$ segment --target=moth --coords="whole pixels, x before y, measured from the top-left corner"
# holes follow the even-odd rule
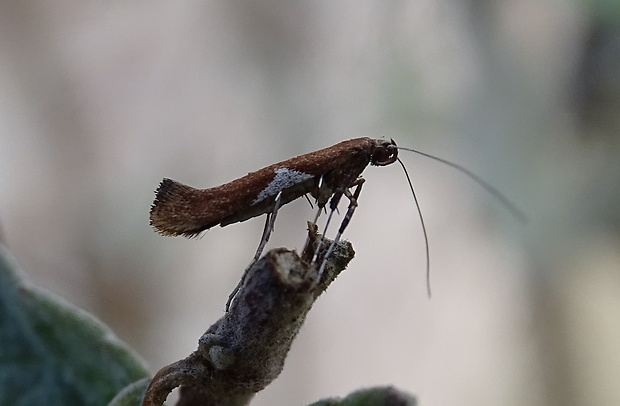
[[[207,189],[197,189],[167,178],[162,181],[156,192],[156,197],[151,209],[150,216],[151,225],[163,235],[193,237],[217,225],[222,227],[268,213],[272,213],[277,195],[281,193],[280,207],[308,193],[314,197],[319,208],[323,208],[331,197],[338,192],[343,193],[351,188],[368,165],[383,166],[391,164],[397,160],[398,148],[394,141],[379,140],[367,138],[358,138],[342,142],[327,148],[292,158],[266,167],[225,184]]]
[[[349,198],[350,205],[334,241],[338,240],[352,216],[364,181],[360,176],[367,166],[386,166],[398,161],[404,170],[418,210],[426,243],[427,287],[430,296],[430,259],[426,229],[416,195],[405,167],[398,157],[399,149],[414,152],[449,165],[464,173],[483,186],[519,218],[524,218],[521,212],[496,189],[465,168],[446,160],[413,149],[398,147],[393,140],[362,138],[356,138],[341,142],[330,147],[291,158],[268,166],[225,184],[207,189],[198,189],[167,178],[163,179],[156,191],[156,196],[150,211],[150,223],[161,235],[193,237],[217,225],[222,227],[267,214],[264,231],[254,261],[258,259],[268,240],[278,211],[280,207],[303,196],[312,195],[318,207],[315,222],[330,201],[330,219],[343,195]],[[324,260],[319,273],[323,271]],[[331,253],[329,249],[325,257]]]

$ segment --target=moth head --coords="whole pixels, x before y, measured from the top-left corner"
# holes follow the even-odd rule
[[[375,145],[371,153],[371,164],[377,166],[383,166],[391,164],[395,162],[398,158],[398,148],[396,144],[393,139],[387,140],[380,139],[375,141]]]

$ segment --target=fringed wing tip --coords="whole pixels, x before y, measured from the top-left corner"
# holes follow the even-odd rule
[[[149,218],[150,218],[150,225],[160,234],[164,236],[183,236],[189,238],[198,238],[206,228],[193,228],[180,220],[186,216],[179,215],[177,207],[182,207],[186,205],[188,194],[192,193],[194,189],[181,183],[165,177],[160,183],[155,192],[155,198],[151,206]]]
[[[171,226],[172,202],[171,196],[174,196],[177,182],[168,178],[163,178],[155,192],[155,198],[151,206],[149,217],[150,219],[150,225],[160,234],[166,236],[172,236],[183,235]]]

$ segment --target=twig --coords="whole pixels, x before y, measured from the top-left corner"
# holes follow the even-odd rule
[[[338,243],[320,280],[318,280],[318,265],[309,263],[320,238],[314,224],[309,223],[309,240],[301,257],[295,252],[282,248],[272,250],[253,266],[226,314],[208,329],[199,341],[198,350],[184,359],[161,369],[149,384],[142,406],[162,405],[169,393],[176,387],[181,386],[179,406],[236,406],[247,405],[255,394],[274,381],[283,368],[285,358],[310,309],[317,298],[345,268],[354,255],[351,244],[345,241]],[[331,244],[321,244],[325,248]],[[317,263],[321,263],[321,254]]]

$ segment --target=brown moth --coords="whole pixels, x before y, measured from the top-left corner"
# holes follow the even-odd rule
[[[267,214],[263,236],[251,265],[259,258],[273,229],[279,207],[308,194],[315,198],[318,208],[314,223],[329,201],[330,211],[325,229],[343,194],[349,199],[350,204],[334,240],[320,266],[319,277],[322,273],[328,257],[353,215],[364,179],[360,175],[368,165],[385,166],[398,161],[403,168],[418,211],[425,240],[427,288],[430,297],[430,259],[428,238],[421,211],[412,183],[404,165],[398,157],[398,149],[410,151],[446,164],[465,174],[479,184],[495,197],[520,221],[527,222],[526,216],[498,190],[469,170],[452,162],[414,149],[398,147],[393,140],[354,138],[320,150],[295,157],[266,167],[225,184],[207,189],[197,189],[167,178],[163,179],[156,191],[156,196],[150,212],[150,223],[161,235],[194,237],[216,225],[225,226]],[[229,298],[227,308],[239,287],[241,282]],[[354,194],[349,190],[356,187]]]
[[[162,181],[156,192],[156,197],[150,212],[150,224],[163,235],[193,237],[208,229],[217,225],[224,226],[273,212],[276,196],[281,193],[280,207],[309,193],[315,198],[319,208],[323,208],[335,193],[344,193],[358,182],[358,178],[368,165],[383,166],[394,163],[398,157],[398,148],[393,140],[384,140],[365,138],[357,138],[338,143],[330,147],[295,157],[266,167],[220,186],[206,189],[197,189],[167,178]]]

